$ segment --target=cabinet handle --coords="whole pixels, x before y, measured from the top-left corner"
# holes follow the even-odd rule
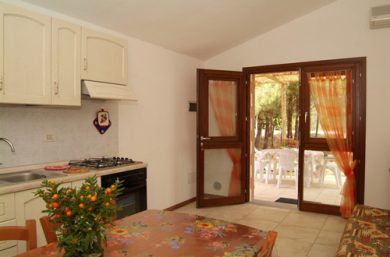
[[[54,81],[54,94],[57,95],[59,94],[59,85],[57,81]]]
[[[88,69],[88,63],[87,58],[84,58],[84,71],[87,71]]]

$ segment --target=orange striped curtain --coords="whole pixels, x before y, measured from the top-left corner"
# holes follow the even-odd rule
[[[233,81],[210,81],[209,88],[209,97],[211,104],[213,112],[215,116],[220,134],[220,136],[232,136],[236,135],[236,124],[235,105],[237,88]],[[228,148],[227,152],[232,162],[233,166],[231,172],[229,188],[229,196],[236,196],[241,194],[241,182],[240,175],[241,171],[240,162],[241,155],[240,152],[232,148]]]
[[[355,178],[354,174],[355,162],[353,159],[352,144],[352,125],[351,74],[349,71],[345,73],[327,73],[309,74],[308,77],[310,88],[310,93],[316,109],[320,123],[324,131],[327,142],[332,153],[335,157],[337,164],[346,176],[346,180],[343,186],[341,193],[342,197],[340,205],[340,212],[343,217],[350,217],[355,203]]]

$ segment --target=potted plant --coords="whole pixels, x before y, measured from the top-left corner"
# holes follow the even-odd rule
[[[64,250],[64,257],[103,256],[103,244],[106,244],[106,238],[105,233],[106,225],[111,223],[117,212],[118,208],[115,201],[122,189],[120,181],[118,180],[108,188],[103,188],[98,185],[96,175],[85,180],[80,188],[63,187],[54,180],[44,180],[39,190],[35,193],[45,201],[47,210],[42,211],[47,213],[52,223],[58,224],[56,231],[58,248]]]

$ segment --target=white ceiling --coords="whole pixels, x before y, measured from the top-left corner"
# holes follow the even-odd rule
[[[22,0],[24,1],[102,26],[145,41],[200,59],[205,60],[274,28],[330,3],[336,0]]]

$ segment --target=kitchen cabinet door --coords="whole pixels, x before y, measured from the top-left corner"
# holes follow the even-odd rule
[[[35,219],[37,226],[37,239],[38,247],[42,246],[47,244],[45,239],[44,234],[39,222],[39,217],[47,215],[41,212],[46,209],[46,205],[44,201],[39,197],[34,195],[37,189],[31,189],[33,190],[28,190],[15,193],[15,205],[17,210],[16,214],[17,226],[25,226],[25,219]],[[26,251],[26,243],[23,241],[18,241],[18,253],[22,253],[22,252]]]
[[[15,206],[17,211],[16,214],[16,221],[18,226],[25,226],[25,219],[35,219],[37,226],[37,243],[38,247],[42,246],[47,244],[39,219],[41,217],[47,215],[47,213],[42,213],[42,211],[46,209],[46,205],[44,201],[39,197],[34,195],[38,188],[34,189],[28,190],[15,193]],[[22,253],[22,252],[26,251],[26,243],[23,241],[18,241],[17,243],[18,249],[18,253]],[[68,183],[63,183],[65,184],[61,184],[61,187],[68,187],[72,184]]]
[[[15,246],[13,247],[2,250],[0,250],[0,257],[8,257],[17,255],[17,247]]]
[[[81,27],[70,23],[58,20],[53,18],[52,21],[52,104],[57,105],[64,105],[81,106],[81,91],[80,68],[80,47]]]
[[[127,67],[128,63],[128,45],[127,40],[118,38],[84,28],[82,28],[82,69],[81,73],[82,79],[126,85],[128,80],[127,72],[128,73]]]
[[[50,74],[51,26],[51,18],[46,16],[27,11],[23,9],[1,3],[0,10],[0,103],[39,104],[51,104]]]
[[[5,254],[7,249],[11,247],[16,246],[17,241],[15,240],[7,240],[5,241],[0,241],[0,257],[2,256],[6,256]],[[4,222],[0,222],[0,227],[3,226],[16,226],[16,219],[12,219]],[[9,254],[8,256],[10,256]]]
[[[8,194],[0,195],[0,222],[1,222],[16,218],[15,217],[15,194],[13,193]]]

